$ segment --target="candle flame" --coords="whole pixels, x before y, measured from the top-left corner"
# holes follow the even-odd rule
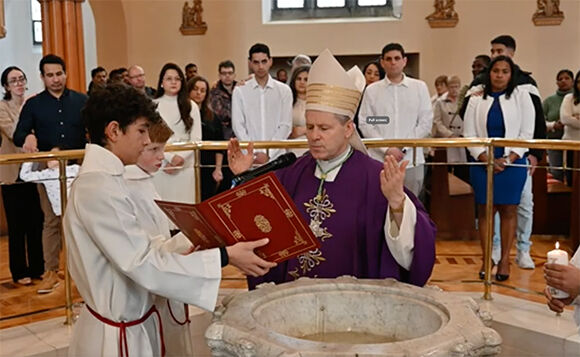
[[[559,242],[558,240],[555,244],[555,248],[558,249],[559,249]]]

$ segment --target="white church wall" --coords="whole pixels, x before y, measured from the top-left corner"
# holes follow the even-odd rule
[[[164,63],[171,61],[183,66],[190,61],[198,64],[199,72],[212,81],[217,79],[217,64],[224,59],[231,59],[237,65],[238,79],[247,75],[247,51],[254,42],[263,42],[269,45],[273,56],[292,56],[298,53],[316,55],[326,47],[338,55],[358,55],[378,53],[387,42],[401,42],[408,52],[420,53],[420,77],[427,82],[433,92],[433,80],[440,74],[458,74],[464,83],[471,80],[471,62],[476,54],[489,54],[490,40],[499,34],[512,34],[517,40],[516,62],[524,69],[532,71],[543,97],[552,94],[555,89],[555,75],[560,68],[568,68],[576,72],[580,66],[580,1],[562,0],[560,6],[566,17],[561,26],[534,27],[531,19],[536,7],[536,0],[503,1],[473,0],[456,1],[456,9],[459,14],[459,22],[454,29],[431,29],[424,17],[433,12],[433,2],[425,0],[404,0],[402,20],[326,23],[264,24],[262,18],[262,0],[204,0],[203,18],[209,26],[204,36],[183,36],[179,31],[184,0],[110,0],[102,1],[88,0],[101,9],[96,16],[99,59],[102,64],[127,65],[139,62],[145,69],[149,86],[155,84],[158,72]],[[104,12],[108,7],[116,9],[114,15]],[[110,16],[114,16],[116,21],[109,21]]]
[[[26,73],[28,80],[28,94],[33,94],[42,91],[44,87],[40,77],[38,66],[42,56],[42,45],[34,45],[32,39],[31,9],[30,0],[4,0],[5,12],[5,16],[7,33],[5,38],[0,39],[0,72],[9,66],[16,66],[22,69]],[[87,2],[81,4],[83,14],[85,55],[85,62],[87,70],[87,85],[90,81],[90,69],[96,67],[97,59],[95,24],[91,8]]]
[[[42,57],[42,46],[33,44],[31,16],[31,6],[29,1],[17,0],[4,0],[6,27],[7,33],[5,38],[0,39],[0,72],[9,66],[16,66],[22,69],[25,73],[28,79],[28,93],[32,94],[43,90],[43,85],[40,79],[38,67],[39,62]]]

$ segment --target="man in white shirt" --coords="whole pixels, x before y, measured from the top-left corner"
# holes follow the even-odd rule
[[[385,79],[374,83],[366,88],[362,101],[359,114],[359,127],[364,137],[369,138],[394,139],[410,139],[427,137],[431,132],[433,117],[433,113],[427,85],[422,81],[407,77],[403,71],[407,63],[407,59],[403,47],[397,43],[391,43],[382,48],[381,65],[386,73]],[[372,157],[382,162],[386,155],[393,155],[398,161],[409,160],[404,185],[416,195],[420,192],[423,184],[424,172],[423,162],[425,162],[422,148],[416,148],[416,162],[413,161],[413,148],[401,148],[393,147],[370,150]]]
[[[292,127],[292,94],[290,89],[287,85],[272,78],[269,73],[272,63],[269,47],[264,44],[258,43],[249,48],[249,66],[255,77],[249,80],[245,84],[234,89],[232,101],[232,124],[235,135],[241,141],[265,141],[286,140],[290,134]],[[262,164],[282,154],[283,150],[270,150],[269,155],[265,152],[256,152],[254,164]]]

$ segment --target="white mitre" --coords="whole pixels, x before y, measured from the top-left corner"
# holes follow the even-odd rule
[[[365,85],[365,79],[363,74],[357,66],[352,67],[347,73],[327,48],[316,58],[309,71],[306,99],[306,111],[313,110],[327,112],[346,116],[351,120],[356,113]],[[366,153],[366,149],[359,136],[355,128],[354,132],[349,142],[356,149]]]

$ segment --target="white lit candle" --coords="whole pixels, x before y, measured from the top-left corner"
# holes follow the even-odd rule
[[[568,253],[565,251],[559,249],[559,242],[556,242],[555,249],[548,252],[547,255],[547,264],[553,264],[568,265]],[[554,298],[563,299],[569,297],[569,294],[565,292],[555,288],[548,286],[550,293]]]

